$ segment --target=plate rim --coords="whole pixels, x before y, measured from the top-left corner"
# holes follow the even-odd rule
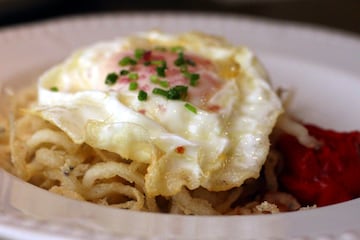
[[[252,17],[241,15],[231,15],[203,13],[180,13],[176,12],[176,17],[180,16],[184,17],[190,15],[193,17],[202,18],[207,17],[223,19],[235,19],[238,21],[246,21],[264,26],[269,26],[277,28],[285,28],[288,30],[299,29],[308,33],[309,34],[315,34],[315,37],[320,36],[329,36],[334,37],[336,41],[341,41],[345,39],[355,44],[360,46],[360,38],[357,36],[352,34],[346,33],[332,29],[325,29],[322,27],[304,24],[275,20],[269,20],[264,18]],[[82,24],[87,21],[96,21],[116,18],[123,17],[127,18],[136,17],[144,17],[143,13],[113,13],[109,14],[99,14],[77,15],[69,17],[62,17],[39,22],[11,27],[3,29],[0,28],[0,42],[6,43],[6,42],[19,35],[23,35],[27,36],[35,32],[43,31],[46,29],[56,26],[61,26],[66,28],[66,25],[71,24]],[[158,15],[158,12],[152,12],[145,15],[145,17]],[[164,15],[169,17],[175,14],[171,12],[168,12]],[[345,234],[354,234],[357,238],[357,230],[355,233],[349,232],[351,233],[346,232]],[[360,205],[360,199],[349,202],[358,201]],[[163,11],[160,15],[164,16]],[[0,220],[3,219],[0,215]],[[240,216],[234,216],[235,218]]]

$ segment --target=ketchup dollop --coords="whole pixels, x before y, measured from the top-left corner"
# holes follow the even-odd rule
[[[284,166],[279,178],[280,184],[284,187],[286,191],[292,194],[304,205],[312,205],[323,206],[338,203],[356,198],[360,196],[360,132],[356,131],[350,132],[338,132],[331,130],[326,130],[313,125],[305,125],[311,136],[315,137],[320,143],[320,146],[316,148],[308,148],[300,144],[295,137],[285,134],[280,136],[277,147],[284,157]]]

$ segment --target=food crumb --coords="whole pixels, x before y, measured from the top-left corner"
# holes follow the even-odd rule
[[[302,207],[298,210],[309,210],[317,208],[317,205],[315,204],[311,206],[308,206]]]
[[[270,203],[266,201],[263,201],[263,202],[255,207],[255,211],[259,212],[260,213],[272,213],[270,214],[278,213],[280,212],[279,207],[278,209],[277,205]]]

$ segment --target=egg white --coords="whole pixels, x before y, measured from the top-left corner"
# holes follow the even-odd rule
[[[242,185],[247,178],[257,178],[269,152],[269,136],[282,109],[280,101],[268,82],[266,74],[253,53],[246,48],[232,46],[223,39],[197,33],[187,33],[179,35],[170,35],[158,32],[139,33],[134,36],[101,43],[79,50],[62,63],[43,74],[38,82],[38,105],[31,111],[61,128],[76,144],[86,143],[94,147],[117,153],[124,158],[149,164],[145,178],[145,190],[151,196],[161,195],[171,196],[177,193],[185,186],[191,190],[201,186],[211,191],[223,191]],[[150,95],[146,101],[138,101],[136,92],[125,89],[119,91],[110,88],[104,84],[105,75],[112,70],[109,63],[116,54],[138,48],[150,49],[158,46],[170,47],[182,46],[188,51],[210,60],[219,69],[215,74],[223,80],[223,86],[208,100],[208,104],[220,106],[219,111],[212,112],[198,105],[196,114],[185,108],[182,100],[169,100],[157,95]],[[184,154],[176,151],[178,146],[184,147]],[[54,92],[49,89],[55,85],[60,91]],[[138,112],[145,109],[145,114]]]

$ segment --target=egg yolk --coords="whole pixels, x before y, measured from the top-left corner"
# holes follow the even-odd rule
[[[197,106],[210,110],[219,109],[215,106],[207,106],[207,100],[222,87],[223,83],[217,74],[215,65],[210,61],[194,54],[188,53],[181,51],[176,52],[167,50],[140,50],[138,49],[134,52],[123,52],[115,55],[108,61],[104,67],[107,75],[116,73],[116,79],[113,83],[109,84],[111,89],[118,91],[137,91],[141,90],[149,94],[157,94],[174,100],[179,99],[188,101]],[[171,96],[171,91],[175,89],[181,90],[179,98]],[[141,51],[141,54],[136,54],[137,51]]]

